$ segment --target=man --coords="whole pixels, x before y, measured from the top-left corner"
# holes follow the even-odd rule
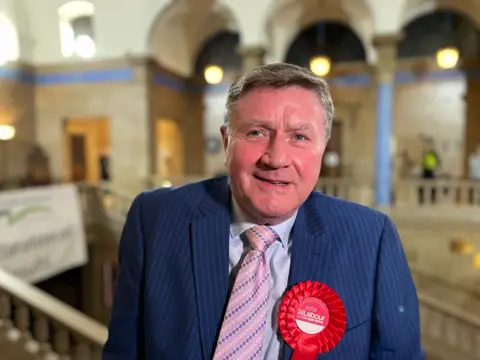
[[[436,150],[435,149],[435,143],[433,137],[429,137],[425,139],[425,149],[422,158],[422,175],[423,179],[434,179],[438,177],[438,173],[440,166],[440,159]]]
[[[292,350],[279,336],[277,322],[278,306],[285,291],[298,282],[308,280],[321,282],[333,288],[343,300],[347,315],[347,329],[340,343],[321,359],[344,360],[417,360],[424,359],[420,344],[418,304],[414,284],[394,225],[385,215],[362,206],[326,196],[313,190],[319,175],[326,143],[330,135],[334,110],[326,83],[307,70],[286,63],[262,66],[231,85],[227,100],[225,125],[221,128],[229,177],[208,180],[174,189],[149,191],[136,198],[129,213],[120,244],[120,271],[111,319],[109,339],[104,350],[104,360],[231,359],[291,359]]]
[[[440,158],[435,148],[435,140],[431,137],[426,137],[424,140],[424,146],[425,148],[422,157],[422,180],[434,180],[438,178],[441,164]],[[419,189],[419,196],[420,204],[424,204],[425,202],[432,203],[432,204],[436,202],[437,194],[437,190],[435,186],[425,186],[421,185]]]

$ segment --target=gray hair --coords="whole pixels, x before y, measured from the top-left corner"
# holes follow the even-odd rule
[[[296,86],[311,90],[317,95],[324,108],[325,118],[325,141],[329,140],[331,133],[332,125],[334,114],[334,107],[333,103],[327,82],[323,79],[318,77],[309,70],[295,65],[283,63],[275,63],[262,66],[241,77],[232,84],[229,90],[226,105],[224,125],[228,131],[231,121],[231,115],[232,109],[239,98],[254,88],[267,87],[281,88],[291,86]]]

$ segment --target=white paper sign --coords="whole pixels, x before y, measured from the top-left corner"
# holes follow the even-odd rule
[[[88,262],[88,256],[85,233],[80,203],[76,187],[72,184],[68,184],[0,192],[0,268],[21,279],[30,283],[35,283],[52,277],[72,268],[84,265]]]

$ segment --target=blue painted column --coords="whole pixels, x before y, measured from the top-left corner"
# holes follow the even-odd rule
[[[376,137],[375,160],[375,174],[374,178],[375,194],[375,205],[379,208],[388,208],[391,204],[392,199],[393,163],[391,144],[393,137],[393,121],[395,77],[397,54],[397,45],[402,36],[395,34],[393,35],[384,35],[375,37],[373,43],[376,48],[378,57],[376,69],[377,102],[376,111]]]
[[[392,163],[391,144],[393,121],[394,87],[393,81],[380,81],[377,86],[377,107],[376,130],[375,168],[375,204],[379,207],[389,207],[391,202],[392,182]]]

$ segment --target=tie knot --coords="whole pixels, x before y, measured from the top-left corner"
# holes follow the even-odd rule
[[[264,252],[268,249],[269,246],[279,239],[278,235],[274,230],[267,226],[258,226],[260,225],[252,227],[245,232],[247,238],[253,249],[257,251]]]

